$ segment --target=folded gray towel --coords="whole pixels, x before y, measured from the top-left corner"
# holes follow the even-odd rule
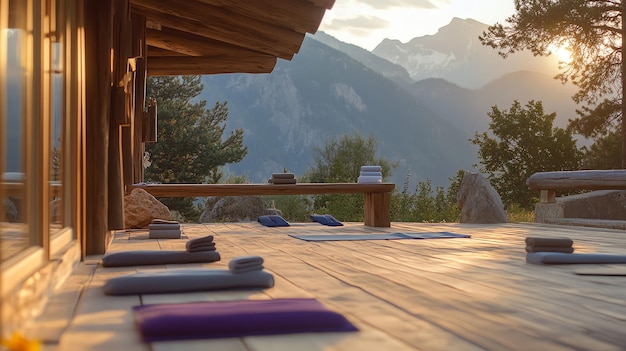
[[[570,253],[574,252],[574,248],[572,247],[553,247],[547,246],[543,247],[533,246],[526,246],[526,252],[553,252]]]
[[[190,239],[186,244],[186,248],[188,252],[196,252],[197,248],[209,244],[214,244],[213,239],[215,238],[211,235]]]
[[[527,246],[531,246],[548,247],[546,246],[555,247],[570,247],[573,245],[573,241],[568,238],[546,238],[532,237],[528,237],[524,240]]]
[[[237,274],[249,272],[263,269],[263,263],[264,261],[262,257],[258,256],[243,256],[237,257],[232,259],[229,263],[229,269],[232,273]]]
[[[192,252],[180,251],[154,250],[137,250],[112,253],[105,255],[102,259],[102,263],[104,267],[117,267],[126,266],[149,265],[172,264],[197,263],[203,263],[219,261],[221,257],[219,253],[215,251]]]
[[[155,219],[154,219],[150,222],[153,224],[171,224],[169,225],[175,224],[179,224],[179,222],[174,220]]]
[[[216,250],[216,246],[215,243],[207,243],[209,244],[195,245],[187,249],[187,252],[193,253],[195,252],[210,251],[214,251]]]
[[[273,173],[272,175],[272,179],[293,179],[295,178],[295,174],[293,173]]]
[[[183,232],[179,229],[168,230],[164,229],[150,229],[149,232],[149,239],[180,239]]]

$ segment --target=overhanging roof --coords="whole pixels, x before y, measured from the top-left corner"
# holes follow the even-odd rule
[[[268,73],[272,71],[278,58],[289,60],[299,51],[306,33],[316,33],[326,10],[332,8],[335,0],[188,0],[184,1],[170,0],[131,0],[131,9],[134,14],[145,16],[146,20],[147,66],[149,75],[172,75],[238,73]]]

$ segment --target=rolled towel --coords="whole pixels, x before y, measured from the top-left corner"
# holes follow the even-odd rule
[[[197,252],[198,248],[202,247],[207,245],[214,244],[213,239],[215,238],[211,235],[190,239],[186,244],[186,248],[188,252]]]
[[[573,241],[568,238],[546,238],[532,237],[528,237],[524,240],[527,246],[548,247],[570,247],[573,245]]]
[[[534,246],[526,246],[526,252],[554,252],[569,253],[573,253],[575,248],[571,247],[554,247],[546,246],[542,247]]]
[[[232,273],[237,274],[249,272],[253,271],[262,270],[264,261],[262,257],[258,256],[243,256],[237,257],[232,259],[229,263],[229,269]]]

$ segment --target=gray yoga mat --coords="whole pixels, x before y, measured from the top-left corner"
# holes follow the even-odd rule
[[[149,294],[174,293],[230,289],[263,289],[273,287],[274,283],[273,275],[267,272],[259,270],[236,274],[226,270],[197,268],[193,269],[151,270],[113,278],[109,279],[104,286],[105,295],[126,295]]]
[[[451,233],[449,232],[424,232],[420,233],[392,233],[370,234],[329,234],[307,235],[300,235],[288,234],[295,238],[307,241],[346,241],[369,240],[389,240],[412,239],[422,239],[455,238],[470,238],[471,235]]]
[[[537,252],[533,253],[527,253],[526,260],[528,263],[539,264],[601,264],[622,263],[626,263],[626,255],[594,253],[570,253],[548,252]]]
[[[218,261],[220,260],[220,254],[216,251],[189,252],[185,251],[150,250],[136,250],[111,253],[102,257],[102,265],[105,267],[114,267],[163,264],[204,263]]]

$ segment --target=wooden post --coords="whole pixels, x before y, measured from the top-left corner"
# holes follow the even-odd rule
[[[147,70],[146,61],[147,52],[146,35],[146,17],[141,15],[132,14],[131,20],[132,24],[132,55],[135,59],[136,64],[134,89],[135,105],[134,115],[131,121],[132,159],[132,179],[133,183],[142,183],[144,178],[143,159],[144,146],[142,140],[142,132],[143,128],[142,124],[145,107],[146,81]]]
[[[104,253],[108,231],[108,171],[109,117],[111,82],[111,3],[107,1],[86,1],[84,5],[85,47],[86,133],[86,152],[85,159],[87,164],[86,173],[85,214],[86,218],[85,249],[87,255]]]
[[[377,227],[390,227],[390,202],[391,196],[390,192],[383,192],[379,193],[366,193],[364,203],[364,224],[368,226]]]

